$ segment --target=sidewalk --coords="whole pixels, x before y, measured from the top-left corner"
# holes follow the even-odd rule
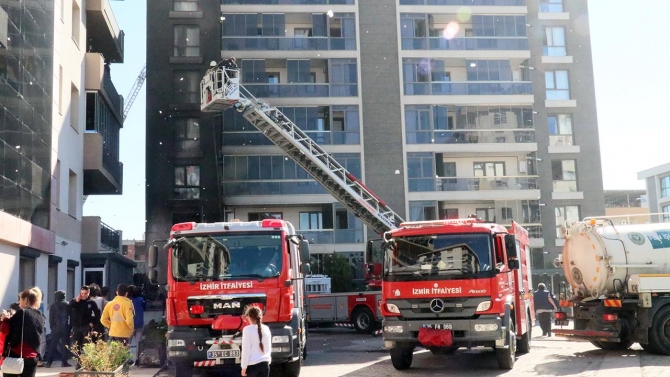
[[[38,367],[36,373],[36,377],[57,377],[61,373],[69,373],[71,376],[74,372],[74,367],[65,367],[67,368],[55,367],[48,368],[42,367]],[[145,367],[141,366],[137,367],[133,366],[130,370],[129,376],[134,377],[154,377],[158,372],[161,369],[157,367]],[[0,371],[0,377],[3,375]],[[61,363],[53,363],[59,365]]]

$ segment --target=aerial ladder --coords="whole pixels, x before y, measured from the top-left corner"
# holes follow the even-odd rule
[[[342,166],[278,109],[264,100],[255,97],[239,83],[240,71],[235,65],[224,66],[219,65],[209,68],[201,82],[201,112],[220,112],[232,107],[244,115],[242,116],[280,148],[318,182],[342,204],[378,234],[397,228],[404,220],[357,178]]]

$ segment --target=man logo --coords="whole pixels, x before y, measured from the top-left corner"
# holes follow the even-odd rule
[[[241,303],[239,302],[234,301],[232,302],[227,302],[223,303],[219,302],[213,304],[213,309],[237,309],[241,308]]]

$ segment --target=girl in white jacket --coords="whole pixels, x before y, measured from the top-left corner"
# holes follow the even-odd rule
[[[271,333],[269,327],[262,323],[262,311],[257,306],[250,306],[245,309],[245,314],[250,324],[243,329],[241,360],[241,375],[245,377],[269,377],[269,365],[271,361]]]

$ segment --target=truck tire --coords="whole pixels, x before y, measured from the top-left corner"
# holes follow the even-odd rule
[[[516,340],[515,327],[513,318],[510,318],[509,325],[507,331],[506,338],[507,336],[506,343],[509,348],[496,348],[495,351],[498,364],[500,369],[511,370],[513,367],[515,362],[516,346]]]
[[[405,344],[399,343],[390,350],[392,364],[396,370],[405,370],[410,368],[413,360],[413,351],[414,347],[413,344]]]
[[[519,353],[529,353],[531,348],[532,326],[530,320],[530,316],[528,312],[526,321],[527,323],[527,332],[519,340],[517,344],[517,349]]]
[[[358,333],[371,333],[374,331],[375,321],[373,313],[370,309],[366,307],[357,308],[352,315],[352,321],[355,328]]]
[[[299,377],[301,369],[301,361],[299,358],[298,360],[284,363],[282,368],[283,370],[282,377]]]
[[[659,310],[654,317],[649,333],[649,344],[652,350],[658,354],[670,356],[670,305],[666,305]]]
[[[627,350],[631,346],[633,342],[628,340],[622,339],[622,341],[617,343],[615,342],[609,342],[591,341],[591,345],[592,344],[598,348],[605,350]]]

